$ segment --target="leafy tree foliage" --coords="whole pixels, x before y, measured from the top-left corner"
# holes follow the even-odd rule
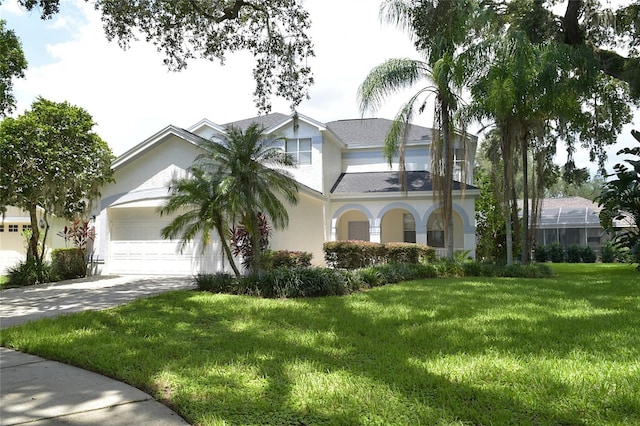
[[[90,114],[83,109],[65,102],[57,103],[39,97],[24,114],[16,118],[5,118],[0,124],[0,208],[11,206],[19,207],[29,212],[31,221],[32,233],[29,243],[27,258],[41,264],[44,248],[37,250],[40,231],[37,208],[45,209],[42,219],[45,224],[45,240],[48,230],[48,214],[73,219],[89,210],[91,201],[99,197],[101,187],[112,179],[111,163],[114,157],[108,145],[92,130],[95,124]]]
[[[306,33],[310,26],[309,13],[303,8],[301,0],[165,0],[133,1],[87,0],[101,13],[105,34],[109,40],[116,40],[124,49],[141,34],[146,41],[152,42],[165,56],[165,63],[171,70],[180,70],[186,67],[189,61],[197,57],[224,62],[227,54],[245,50],[250,51],[257,60],[253,75],[256,82],[255,101],[259,109],[266,112],[270,110],[270,96],[275,94],[288,100],[295,106],[308,96],[307,91],[313,80],[307,59],[314,56],[312,44]],[[40,9],[42,19],[48,19],[60,11],[60,0],[18,0],[27,10]]]
[[[12,92],[13,82],[13,78],[20,78],[24,77],[24,71],[27,67],[27,63],[19,40],[13,31],[6,28],[6,22],[0,19],[0,117],[3,117],[12,112],[15,107],[15,99]]]
[[[611,230],[614,234],[613,242],[615,246],[629,248],[632,260],[637,263],[640,270],[640,147],[625,148],[617,152],[617,155],[626,154],[637,156],[638,160],[625,159],[629,166],[619,163],[614,166],[615,173],[610,177],[615,177],[606,183],[601,194],[596,200],[602,208],[600,215],[601,224],[606,229]],[[621,230],[614,230],[614,221],[625,221],[627,227]],[[640,145],[640,132],[632,131],[634,137]]]

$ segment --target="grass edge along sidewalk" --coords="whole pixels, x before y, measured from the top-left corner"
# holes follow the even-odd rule
[[[186,291],[172,292],[101,312],[85,312],[2,330],[2,345],[103,373],[133,385],[160,399],[193,424],[565,424],[640,424],[640,396],[640,277],[633,267],[620,264],[552,265],[559,275],[542,279],[484,278],[431,279],[401,283],[343,297],[274,300]]]

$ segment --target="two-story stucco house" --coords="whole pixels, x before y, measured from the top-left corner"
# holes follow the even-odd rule
[[[382,148],[390,121],[382,119],[364,119],[344,120],[322,123],[298,113],[287,115],[276,113],[222,125],[204,119],[187,129],[168,126],[120,156],[113,165],[116,181],[103,189],[103,195],[95,214],[97,238],[94,247],[99,258],[104,260],[102,274],[140,273],[151,274],[189,274],[218,271],[225,269],[219,244],[214,243],[203,251],[198,242],[194,242],[180,253],[178,249],[179,241],[163,240],[159,231],[173,219],[156,213],[169,194],[168,183],[172,176],[184,174],[199,153],[198,141],[202,138],[220,138],[229,126],[245,128],[255,121],[265,127],[265,133],[274,138],[282,138],[280,144],[298,163],[290,172],[300,184],[299,203],[289,208],[290,222],[287,229],[273,232],[271,249],[301,250],[311,252],[314,264],[323,264],[323,242],[337,240],[367,240],[377,242],[416,242],[444,248],[444,232],[439,213],[438,196],[433,193],[429,171],[431,162],[430,153],[431,129],[413,125],[409,134],[406,153],[406,166],[408,171],[408,192],[400,191],[397,163],[390,166],[383,156]],[[474,202],[479,192],[477,188],[457,182],[454,193],[454,238],[456,250],[475,250]],[[469,136],[466,144],[468,152],[456,166],[471,169],[474,159],[477,139]],[[472,176],[469,172],[466,183],[471,183]]]
[[[178,249],[179,241],[163,240],[159,232],[173,217],[161,216],[156,212],[169,194],[167,185],[172,176],[184,174],[199,153],[198,142],[201,138],[218,138],[231,126],[245,128],[255,121],[265,127],[265,133],[275,138],[282,138],[282,147],[295,158],[298,164],[291,172],[300,185],[299,204],[290,207],[288,229],[273,232],[271,249],[303,250],[313,253],[313,264],[324,264],[323,242],[338,240],[365,240],[377,242],[416,242],[444,248],[444,232],[439,213],[438,196],[433,193],[429,174],[431,129],[413,125],[409,134],[406,155],[406,167],[408,171],[408,192],[400,191],[397,163],[390,167],[381,150],[391,121],[382,119],[364,119],[344,120],[322,123],[298,113],[288,115],[275,113],[222,125],[204,119],[187,129],[168,126],[120,156],[114,164],[115,182],[105,188],[96,215],[96,253],[104,262],[102,273],[188,274],[223,270],[219,243],[203,249],[195,241],[180,253]],[[475,199],[479,193],[478,189],[456,183],[454,199],[454,238],[456,250],[475,250]],[[458,155],[471,165],[475,157],[476,139],[470,136],[467,140],[468,155]]]

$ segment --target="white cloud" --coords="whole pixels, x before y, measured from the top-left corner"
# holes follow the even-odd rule
[[[6,19],[9,14],[17,16],[21,16],[26,13],[19,5],[16,1],[5,1],[0,4],[0,19]]]

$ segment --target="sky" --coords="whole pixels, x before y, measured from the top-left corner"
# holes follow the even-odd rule
[[[132,43],[129,49],[123,50],[114,42],[108,42],[103,32],[99,14],[83,1],[62,0],[61,12],[50,20],[41,22],[38,11],[26,12],[18,6],[16,0],[4,0],[0,6],[0,16],[20,38],[29,66],[23,79],[14,80],[14,94],[17,100],[16,115],[25,111],[38,96],[58,102],[66,101],[85,108],[98,124],[95,130],[110,146],[116,155],[120,155],[170,124],[187,128],[204,118],[222,124],[259,115],[253,101],[254,82],[251,75],[254,64],[251,54],[241,53],[229,55],[224,65],[202,59],[192,61],[186,70],[177,73],[169,71],[162,63],[163,57],[152,44],[142,41]],[[372,68],[390,58],[406,57],[420,59],[407,34],[381,22],[379,16],[380,0],[303,0],[312,20],[311,36],[316,56],[309,61],[313,71],[315,83],[310,90],[310,98],[297,107],[298,112],[322,122],[361,117],[357,101],[357,89]],[[619,146],[632,146],[631,128],[640,129],[640,113],[636,112],[634,119],[623,131],[618,145],[609,149],[609,171],[617,160],[614,155]],[[409,90],[391,98],[375,113],[376,117],[392,119],[401,105],[413,92]],[[274,97],[273,112],[290,113],[289,102]],[[426,112],[413,123],[431,128],[432,115]],[[589,166],[587,153],[579,152],[575,155],[579,167]]]

